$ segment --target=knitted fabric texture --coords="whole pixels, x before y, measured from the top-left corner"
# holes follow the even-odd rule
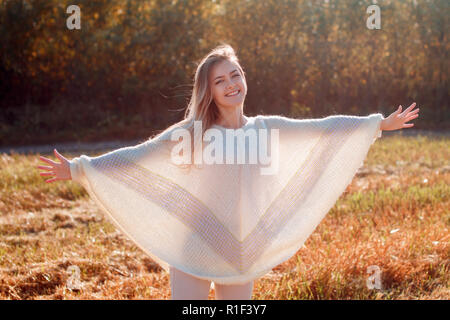
[[[281,263],[292,257],[301,247],[345,190],[364,161],[370,147],[381,135],[380,124],[383,118],[381,113],[364,116],[335,115],[319,119],[293,119],[282,116],[266,115],[251,116],[243,127],[235,130],[266,129],[270,140],[270,129],[278,129],[278,151],[278,170],[273,174],[261,174],[261,164],[244,163],[204,164],[187,169],[174,164],[170,152],[177,142],[170,139],[171,130],[161,136],[137,145],[118,149],[96,157],[82,155],[69,161],[72,179],[82,185],[101,210],[112,223],[167,272],[171,266],[201,279],[209,280],[219,284],[242,284],[262,276]],[[214,124],[211,128],[224,133],[230,130]],[[245,148],[247,157],[250,146],[246,143]]]

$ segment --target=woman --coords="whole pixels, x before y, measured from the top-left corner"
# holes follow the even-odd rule
[[[395,130],[414,126],[405,122],[417,118],[419,109],[413,110],[415,103],[402,112],[401,106],[387,118],[377,113],[366,117],[346,116],[332,116],[322,119],[292,119],[280,116],[266,116],[246,117],[243,111],[247,87],[244,72],[231,46],[221,45],[212,50],[199,64],[196,72],[192,96],[186,112],[185,119],[171,126],[155,137],[137,146],[124,148],[94,158],[83,155],[69,161],[54,150],[60,164],[44,157],[39,158],[51,166],[37,166],[45,171],[41,176],[55,176],[45,182],[72,179],[82,184],[94,200],[121,230],[157,262],[170,272],[172,299],[208,299],[210,284],[214,280],[216,299],[251,299],[254,279],[265,274],[273,267],[291,257],[298,250],[345,189],[362,163],[370,146],[383,130]],[[279,148],[269,147],[272,155],[276,155],[280,165],[276,172],[269,175],[258,175],[255,169],[261,166],[218,162],[210,166],[200,165],[195,155],[199,141],[199,131],[204,141],[208,129],[215,129],[214,141],[221,145],[218,133],[271,129],[270,138],[279,137]],[[183,129],[190,133],[190,147],[183,151],[183,155],[189,154],[191,162],[173,165],[175,142],[173,138],[176,129]],[[262,148],[257,148],[244,147],[246,153]],[[200,132],[194,122],[201,123]],[[125,206],[120,199],[129,199]]]

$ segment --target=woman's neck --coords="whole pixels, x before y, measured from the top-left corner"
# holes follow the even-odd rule
[[[225,114],[227,115],[221,114],[216,122],[217,125],[227,128],[234,129],[240,128],[246,124],[248,120],[246,116],[243,115],[242,110],[239,110],[239,113]]]

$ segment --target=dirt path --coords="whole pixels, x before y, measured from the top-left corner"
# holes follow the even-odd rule
[[[32,154],[36,153],[43,154],[53,154],[53,149],[56,148],[60,153],[65,152],[91,151],[112,150],[127,146],[136,145],[144,141],[144,138],[139,140],[121,141],[118,140],[93,143],[58,143],[46,145],[11,146],[0,147],[0,153],[5,153],[10,154],[13,152],[21,154]],[[395,135],[410,136],[418,136],[420,135],[430,137],[445,137],[450,138],[450,130],[438,131],[425,130],[407,129],[399,131],[383,131],[382,137],[386,137]]]
[[[123,147],[128,146],[136,145],[145,139],[140,140],[122,141],[108,141],[93,143],[57,143],[49,145],[36,145],[20,146],[0,147],[0,153],[5,153],[10,154],[13,152],[21,154],[32,154],[36,153],[43,154],[53,154],[53,149],[57,149],[59,153],[68,152],[77,152],[81,150],[84,151],[91,151],[112,150]]]

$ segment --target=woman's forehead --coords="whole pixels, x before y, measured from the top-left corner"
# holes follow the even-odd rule
[[[214,65],[212,69],[211,75],[211,79],[215,80],[214,79],[219,76],[223,76],[235,70],[239,71],[239,66],[234,62],[228,60],[224,60]]]

